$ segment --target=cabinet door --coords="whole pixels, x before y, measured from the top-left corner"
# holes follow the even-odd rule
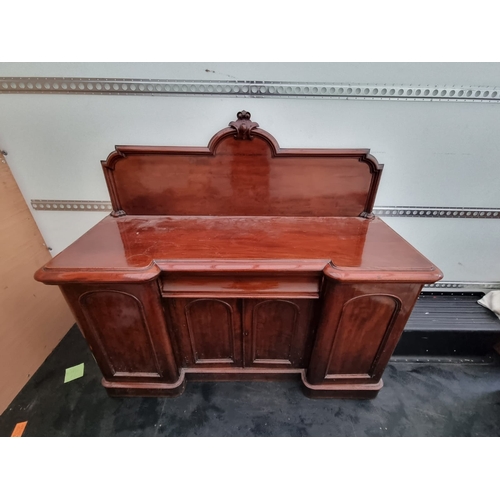
[[[157,282],[151,282],[132,284],[69,284],[62,287],[63,293],[72,309],[83,334],[86,339],[107,382],[162,382],[175,383],[179,377],[179,371],[175,361],[170,337],[161,308],[161,302]]]
[[[311,361],[307,374],[307,379],[310,384],[377,384],[401,335],[421,288],[420,284],[408,283],[339,283],[326,279],[322,295],[322,311]]]
[[[182,366],[192,367],[197,366],[242,366],[241,326],[240,299],[192,298],[184,299],[171,298],[166,300],[166,309],[170,324],[177,346],[179,360]]]
[[[243,334],[245,366],[278,367],[283,368],[287,366],[295,368],[307,367],[310,354],[313,335],[313,324],[316,301],[305,299],[292,300],[286,299],[249,299],[243,301],[244,317],[244,330]]]

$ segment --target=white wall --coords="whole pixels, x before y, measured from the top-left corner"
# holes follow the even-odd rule
[[[80,95],[30,95],[0,94],[0,147],[8,151],[9,164],[26,199],[64,199],[109,200],[100,164],[117,144],[180,145],[205,146],[212,135],[233,119],[238,110],[247,109],[262,128],[274,135],[282,147],[367,148],[385,165],[376,206],[407,205],[426,206],[500,207],[500,177],[498,163],[500,127],[500,103],[423,102],[316,99],[118,96]],[[24,64],[0,64],[0,76],[53,76],[216,79],[263,80],[432,85],[500,85],[500,64],[345,64],[194,63],[178,64]],[[442,269],[448,281],[500,281],[500,266],[497,255],[500,244],[500,222],[487,220],[387,218],[387,222]],[[103,217],[105,213],[32,211],[48,246],[58,253]]]

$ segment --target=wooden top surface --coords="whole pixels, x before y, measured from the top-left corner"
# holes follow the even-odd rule
[[[381,220],[349,217],[206,217],[174,216],[127,216],[116,218],[108,216],[51,261],[37,273],[36,279],[47,282],[142,280],[155,278],[159,272],[171,270],[198,271],[320,271],[330,265],[332,276],[345,279],[356,277],[383,280],[402,280],[402,272],[411,281],[433,282],[441,278],[441,272],[430,262]]]

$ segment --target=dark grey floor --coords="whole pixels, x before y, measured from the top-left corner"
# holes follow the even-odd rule
[[[16,423],[28,420],[24,436],[500,436],[500,364],[475,365],[453,364],[412,364],[393,362],[389,365],[384,376],[385,386],[375,400],[365,401],[333,400],[310,400],[303,395],[298,382],[260,382],[188,383],[185,393],[177,398],[146,398],[110,399],[100,384],[101,375],[90,352],[75,326],[63,340],[0,418],[0,436],[10,436]],[[65,368],[85,362],[85,377],[63,385]]]

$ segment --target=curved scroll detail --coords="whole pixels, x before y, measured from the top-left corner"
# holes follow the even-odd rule
[[[126,154],[122,151],[121,150],[119,146],[115,146],[115,150],[111,152],[108,156],[106,160],[101,160],[101,165],[105,168],[110,170],[114,170],[116,162],[120,160],[121,159],[126,158]]]
[[[253,137],[251,133],[253,129],[259,127],[259,124],[250,120],[251,116],[250,112],[243,110],[237,113],[237,120],[229,122],[229,126],[236,130],[235,138],[239,140],[251,140]]]
[[[117,217],[121,217],[126,215],[126,213],[121,207],[119,199],[118,191],[116,187],[114,176],[115,165],[119,160],[127,158],[127,155],[117,146],[115,146],[115,150],[109,154],[106,160],[101,161],[101,165],[102,165],[106,183],[109,191],[113,209],[110,216]]]
[[[379,164],[375,157],[369,154],[365,154],[359,158],[359,161],[368,165],[370,172],[372,175],[368,194],[365,205],[365,209],[360,213],[359,217],[367,219],[374,219],[373,208],[375,201],[375,197],[378,190],[379,185],[382,172],[384,166],[383,164]]]

